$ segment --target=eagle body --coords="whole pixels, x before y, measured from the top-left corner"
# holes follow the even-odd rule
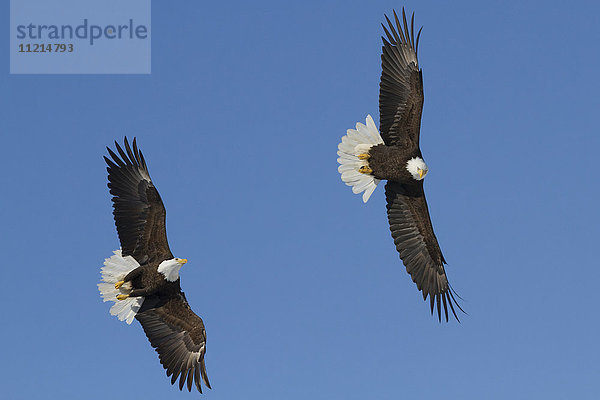
[[[389,146],[382,144],[371,147],[368,153],[370,156],[367,163],[372,170],[372,175],[379,180],[386,180],[398,182],[411,185],[416,182],[406,167],[409,160],[416,158],[422,158],[420,150],[398,146]]]
[[[125,137],[124,149],[115,141],[116,153],[107,147],[110,158],[104,157],[107,167],[110,192],[113,196],[113,213],[121,247],[112,257],[106,259],[102,271],[102,281],[98,286],[104,301],[114,302],[110,312],[130,324],[134,318],[139,321],[152,347],[157,351],[160,360],[173,385],[178,379],[180,391],[186,385],[190,392],[193,385],[201,393],[201,381],[210,388],[204,360],[206,348],[206,332],[202,319],[192,311],[180,286],[179,270],[188,260],[174,257],[170,250],[166,234],[166,211],[161,198],[150,177],[145,160],[134,139],[131,147]]]
[[[447,322],[450,310],[458,321],[455,306],[462,311],[455,299],[444,268],[445,261],[433,229],[424,191],[423,180],[428,171],[419,145],[421,117],[424,102],[423,79],[417,56],[417,52],[421,30],[414,36],[414,13],[409,24],[403,8],[401,20],[394,10],[393,21],[386,16],[387,25],[382,25],[384,32],[381,59],[382,69],[379,90],[380,129],[378,130],[371,116],[367,115],[366,124],[356,123],[356,129],[349,129],[338,146],[338,167],[342,180],[357,194],[363,192],[363,201],[367,202],[379,182],[386,179],[385,191],[387,213],[391,234],[397,251],[410,276],[425,300],[429,297],[431,313],[437,308],[438,320],[442,320],[442,309]]]
[[[176,295],[181,291],[179,278],[175,281],[171,282],[166,279],[164,275],[158,272],[158,268],[161,262],[149,262],[146,264],[139,267],[123,279],[125,281],[131,281],[131,285],[133,290],[147,291],[146,297],[153,294],[170,297]]]

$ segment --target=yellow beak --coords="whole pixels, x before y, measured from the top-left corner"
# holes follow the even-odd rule
[[[184,264],[185,264],[189,261],[186,259],[180,259],[178,262],[183,265]]]
[[[418,169],[418,172],[421,179],[426,175],[427,171],[427,170],[422,169]]]

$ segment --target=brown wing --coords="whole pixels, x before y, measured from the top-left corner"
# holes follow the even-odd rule
[[[206,371],[204,360],[206,341],[206,335],[203,320],[191,310],[182,292],[180,295],[162,301],[156,297],[150,297],[145,299],[141,310],[136,314],[136,318],[141,324],[153,348],[157,351],[161,363],[165,369],[168,376],[172,376],[171,384],[175,383],[179,377],[179,388],[181,391],[187,380],[187,387],[190,392],[194,383],[197,389],[202,394],[200,375],[207,387],[211,388]]]
[[[166,211],[158,192],[152,183],[143,154],[138,150],[135,138],[133,139],[133,150],[125,137],[124,143],[126,152],[115,142],[116,149],[119,155],[115,154],[111,149],[107,148],[112,160],[104,156],[107,166],[110,192],[113,196],[113,212],[117,230],[121,244],[123,255],[132,255],[141,265],[152,259],[164,260],[174,258],[169,248],[166,233]]]
[[[382,59],[382,72],[380,84],[379,106],[380,110],[380,133],[386,145],[394,145],[409,149],[418,149],[421,115],[424,101],[422,75],[418,65],[417,50],[421,30],[419,30],[415,43],[414,30],[414,12],[411,20],[410,31],[407,22],[404,8],[402,12],[404,31],[395,12],[394,16],[396,26],[386,17],[389,28],[382,24],[387,38],[383,37]]]
[[[405,185],[395,182],[387,182],[386,187],[387,211],[390,228],[394,242],[407,271],[422,293],[425,301],[430,296],[430,304],[432,315],[435,303],[437,309],[438,317],[441,322],[441,307],[443,303],[445,318],[448,322],[448,304],[457,321],[458,318],[454,308],[454,303],[462,311],[461,307],[457,304],[447,278],[444,267],[445,261],[433,230],[423,189],[423,182],[419,181],[413,185]]]

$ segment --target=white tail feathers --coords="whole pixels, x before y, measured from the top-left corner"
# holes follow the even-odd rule
[[[380,180],[369,174],[359,173],[359,169],[364,166],[368,166],[368,161],[357,158],[359,154],[367,153],[371,147],[384,143],[379,133],[371,116],[367,114],[366,121],[366,125],[359,123],[356,124],[356,129],[348,129],[346,135],[342,137],[342,141],[338,146],[338,153],[339,157],[337,161],[341,164],[338,168],[342,179],[348,186],[352,186],[352,190],[356,194],[364,191],[363,196],[363,202],[367,202]]]
[[[127,324],[131,324],[136,314],[139,310],[144,300],[144,297],[132,297],[120,301],[115,297],[119,294],[128,294],[132,288],[129,282],[122,285],[119,289],[115,289],[115,283],[120,281],[130,272],[135,268],[139,267],[139,263],[131,256],[122,257],[122,250],[116,250],[110,258],[105,259],[104,266],[101,270],[102,278],[102,282],[98,284],[98,288],[103,298],[104,302],[111,301],[115,302],[110,311],[111,315],[116,315],[120,321],[125,320]]]

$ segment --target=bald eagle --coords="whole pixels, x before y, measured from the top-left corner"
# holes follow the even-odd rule
[[[356,129],[349,129],[339,145],[338,150],[341,178],[357,194],[363,192],[362,200],[366,203],[380,181],[387,180],[385,188],[389,224],[396,248],[413,281],[421,292],[425,301],[429,295],[431,312],[436,308],[440,322],[442,305],[446,321],[448,321],[448,306],[458,321],[455,305],[462,311],[455,298],[444,268],[445,261],[433,229],[422,183],[429,170],[423,159],[419,144],[421,116],[424,98],[422,74],[417,57],[417,52],[421,30],[414,36],[414,12],[411,19],[410,30],[403,8],[402,13],[402,25],[394,10],[394,25],[386,15],[387,26],[383,25],[382,69],[379,99],[380,121],[380,133],[377,129],[371,115],[366,116],[366,124],[356,123]]]
[[[103,300],[115,302],[109,312],[130,325],[134,318],[140,322],[152,346],[157,351],[160,361],[173,385],[179,378],[179,390],[186,384],[189,392],[194,384],[201,394],[201,376],[207,388],[211,387],[207,376],[204,359],[206,342],[206,333],[202,319],[192,311],[180,286],[179,270],[188,260],[174,257],[169,248],[166,232],[166,211],[160,196],[150,177],[145,160],[134,139],[131,148],[126,137],[124,143],[125,151],[115,142],[118,155],[107,147],[111,159],[104,157],[107,167],[110,192],[113,196],[113,212],[121,247],[114,255],[106,260],[101,271],[102,281],[98,286]]]

